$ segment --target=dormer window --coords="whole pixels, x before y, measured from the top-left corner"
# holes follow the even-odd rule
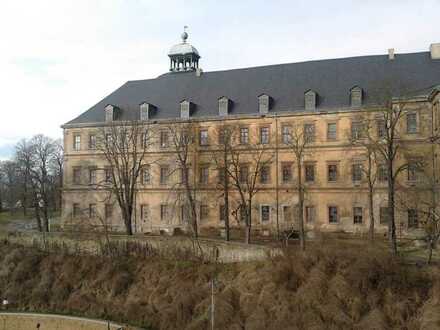
[[[262,114],[266,114],[269,112],[270,104],[270,96],[269,96],[265,94],[261,94],[258,98],[259,113]]]
[[[305,110],[315,110],[316,108],[316,96],[317,96],[316,92],[312,90],[308,90],[305,94]]]
[[[149,120],[154,108],[154,106],[146,102],[140,104],[140,120],[143,121]]]
[[[180,108],[181,118],[186,119],[190,118],[191,104],[191,102],[186,100],[183,100],[180,104]]]
[[[108,104],[105,108],[105,121],[107,122],[111,122],[115,119],[116,107],[110,104]]]
[[[350,91],[350,101],[351,107],[361,107],[362,103],[362,89],[358,86],[354,86]]]
[[[227,116],[229,112],[230,102],[230,100],[226,97],[222,96],[224,97],[219,98],[218,101],[218,111],[220,116]]]

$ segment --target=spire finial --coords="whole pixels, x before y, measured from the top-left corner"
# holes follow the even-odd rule
[[[184,31],[181,36],[183,43],[186,43],[186,41],[188,37],[188,33],[186,31],[188,28],[189,27],[185,25],[184,27]]]

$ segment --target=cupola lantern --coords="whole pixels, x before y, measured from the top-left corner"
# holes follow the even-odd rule
[[[200,56],[196,48],[187,42],[188,37],[188,33],[186,32],[187,26],[185,26],[184,31],[181,36],[182,42],[173,46],[170,50],[168,54],[170,61],[170,72],[179,72],[194,71],[199,68],[199,62]]]

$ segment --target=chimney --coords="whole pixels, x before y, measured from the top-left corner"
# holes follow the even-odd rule
[[[440,58],[440,43],[435,43],[430,45],[430,49],[431,59],[435,60],[439,60]]]
[[[395,58],[394,48],[390,48],[389,50],[388,48],[388,59],[390,60],[394,60]]]

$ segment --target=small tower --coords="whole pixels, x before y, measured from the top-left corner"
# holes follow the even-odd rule
[[[170,71],[175,72],[180,72],[193,71],[199,68],[199,62],[200,56],[196,48],[187,42],[188,37],[188,33],[186,32],[187,26],[185,26],[184,31],[181,36],[183,42],[173,46],[170,50],[168,54],[170,61]]]

